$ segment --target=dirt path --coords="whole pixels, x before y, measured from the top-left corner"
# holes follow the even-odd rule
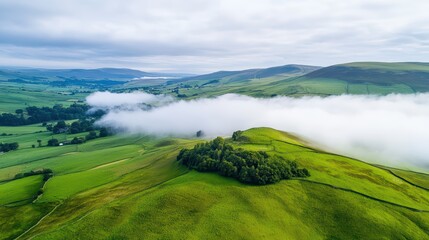
[[[13,239],[15,240],[19,239],[23,236],[29,232],[42,222],[45,218],[51,215],[58,207],[62,205],[62,203],[61,203],[56,206],[48,213],[44,216],[35,224],[28,229],[20,235],[17,237]]]
[[[94,170],[106,167],[112,165],[120,163],[130,159],[131,158],[128,158],[120,160],[105,164],[101,165],[98,166],[90,169],[88,170]]]

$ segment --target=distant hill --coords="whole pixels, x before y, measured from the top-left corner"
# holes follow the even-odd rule
[[[313,95],[318,95],[322,96],[344,94],[378,94],[429,92],[429,63],[416,63],[412,62],[406,63],[362,62],[340,64],[322,68],[309,66],[295,65],[289,65],[264,69],[253,69],[240,71],[220,72],[183,79],[173,83],[179,96],[189,97],[214,96],[229,93],[236,93],[260,97],[266,97],[278,95],[296,96]]]
[[[16,79],[36,81],[49,80],[65,80],[69,79],[78,80],[101,80],[124,81],[130,81],[138,79],[169,78],[180,78],[190,76],[189,74],[180,74],[158,73],[146,72],[132,69],[122,68],[109,68],[87,69],[49,69],[27,68],[2,68],[0,71],[0,79],[5,80]]]
[[[353,86],[358,85],[373,85],[381,87],[397,88],[399,93],[407,88],[408,92],[424,92],[429,91],[429,63],[393,63],[371,62],[355,62],[357,63],[340,64],[320,69],[309,73],[303,76],[300,80],[314,80],[327,81],[332,80],[337,81],[341,81]]]
[[[40,69],[0,68],[0,81],[6,81],[20,83],[48,83],[55,86],[78,86],[107,89],[114,87],[129,89],[150,91],[155,94],[162,93],[175,95],[181,98],[192,98],[216,96],[228,93],[235,93],[261,97],[267,97],[279,95],[296,96],[314,95],[325,96],[343,94],[380,94],[429,92],[429,63],[408,62],[400,63],[374,62],[356,62],[323,67],[291,64],[287,65],[267,68],[232,71],[220,71],[203,75],[193,76],[189,74],[174,74],[145,72],[131,69],[113,68],[85,69]]]
[[[298,65],[291,64],[288,65],[273,67],[262,69],[250,69],[235,71],[220,71],[208,74],[195,76],[186,78],[182,78],[179,82],[194,82],[215,81],[227,83],[230,83],[255,79],[265,78],[277,76],[278,77],[294,75],[302,75],[311,72],[320,68],[316,66]],[[178,83],[176,81],[169,83]]]

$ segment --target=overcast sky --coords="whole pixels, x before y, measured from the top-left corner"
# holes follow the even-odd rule
[[[80,0],[66,1],[44,0],[0,0],[0,65],[58,68],[126,67],[152,71],[204,73],[212,71],[274,66],[293,63],[325,66],[338,63],[357,61],[429,61],[429,0],[200,0],[173,1],[163,0],[129,0],[125,1],[103,0]]]

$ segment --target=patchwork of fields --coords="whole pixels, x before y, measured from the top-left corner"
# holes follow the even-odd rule
[[[304,179],[284,180],[277,184],[262,186],[248,186],[234,180],[213,174],[190,171],[175,161],[178,151],[184,147],[190,148],[202,139],[191,140],[137,136],[114,136],[93,140],[78,146],[41,147],[37,148],[28,147],[1,155],[0,172],[1,238],[61,239],[68,238],[78,239],[99,238],[143,238],[147,239],[164,238],[242,238],[298,239],[302,238],[323,239],[332,237],[377,239],[384,237],[421,239],[428,238],[429,220],[429,175],[400,170],[383,168],[345,157],[331,154],[312,148],[298,138],[272,129],[260,128],[245,131],[246,142],[230,142],[235,146],[250,150],[263,150],[297,162],[310,171],[311,177]],[[8,138],[19,138],[27,146],[36,139],[48,137],[41,126],[16,127],[17,134]],[[41,176],[34,176],[16,180],[11,180],[15,174],[39,168],[53,169],[54,175],[42,186]],[[37,197],[38,188],[43,188],[43,193]]]

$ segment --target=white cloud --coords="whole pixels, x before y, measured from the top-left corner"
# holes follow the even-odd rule
[[[114,127],[130,133],[136,133],[160,135],[193,136],[198,130],[202,130],[209,136],[230,136],[233,131],[246,129],[254,127],[269,127],[297,134],[331,150],[335,152],[371,161],[380,161],[390,165],[403,164],[429,166],[429,149],[426,145],[429,141],[429,129],[426,125],[429,121],[429,94],[374,96],[351,96],[347,95],[322,98],[318,97],[291,98],[285,97],[278,97],[270,99],[260,99],[232,94],[228,94],[217,98],[186,101],[178,101],[160,106],[149,111],[139,110],[112,111],[102,118],[99,124]]]
[[[125,109],[134,109],[142,104],[153,105],[164,104],[173,101],[173,99],[171,96],[161,95],[154,95],[142,92],[135,92],[123,94],[119,93],[103,92],[97,92],[87,96],[86,100],[88,104],[95,108],[102,109],[111,109],[116,108]]]

